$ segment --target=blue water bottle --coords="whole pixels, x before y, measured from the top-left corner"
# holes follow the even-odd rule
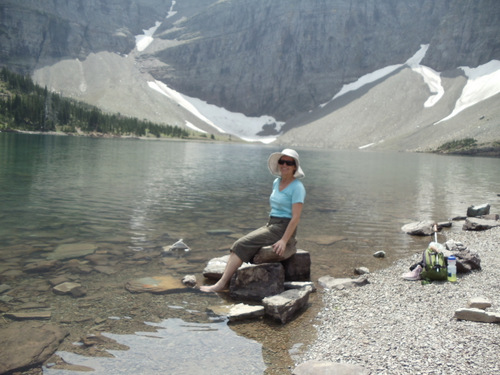
[[[452,255],[448,257],[448,264],[447,269],[448,275],[447,277],[448,281],[452,282],[456,282],[457,281],[456,272],[456,257],[453,255]]]

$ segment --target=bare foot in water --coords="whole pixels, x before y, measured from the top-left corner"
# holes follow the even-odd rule
[[[216,284],[212,285],[202,286],[200,288],[200,291],[208,293],[211,292],[220,292],[224,290],[226,288],[223,286],[219,286]]]

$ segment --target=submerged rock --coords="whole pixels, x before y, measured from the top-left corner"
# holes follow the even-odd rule
[[[49,323],[31,322],[15,322],[0,330],[0,369],[1,374],[14,371],[38,366],[45,362],[57,349],[59,345],[68,334],[68,333],[57,326]]]
[[[92,254],[97,250],[97,246],[95,244],[83,243],[75,243],[73,244],[64,244],[60,245],[52,252],[48,254],[47,259],[50,260],[61,260],[77,258],[83,257]]]
[[[182,291],[187,290],[186,286],[179,280],[173,277],[168,275],[162,276],[145,277],[128,281],[125,285],[125,287],[129,292],[136,293],[141,293],[145,292],[161,294],[166,293],[173,293]]]

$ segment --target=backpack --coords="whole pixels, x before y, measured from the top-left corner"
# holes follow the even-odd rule
[[[437,280],[442,281],[447,280],[447,263],[444,255],[442,251],[444,249],[442,245],[438,243],[431,242],[428,247],[423,253],[423,267],[422,271],[420,275],[421,279],[426,280]]]

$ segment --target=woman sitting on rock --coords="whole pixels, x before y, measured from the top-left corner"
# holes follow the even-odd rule
[[[306,193],[304,186],[299,179],[305,177],[300,165],[298,152],[291,149],[284,149],[283,151],[271,154],[268,160],[268,166],[271,173],[279,178],[274,179],[272,192],[270,196],[270,204],[271,208],[269,221],[266,225],[252,232],[237,240],[231,248],[231,252],[222,277],[216,284],[209,286],[202,286],[200,290],[206,292],[220,292],[226,288],[232,276],[243,262],[249,262],[262,247],[271,245],[275,253],[279,256],[284,255],[287,244],[290,240],[295,241],[295,235],[301,215]]]

